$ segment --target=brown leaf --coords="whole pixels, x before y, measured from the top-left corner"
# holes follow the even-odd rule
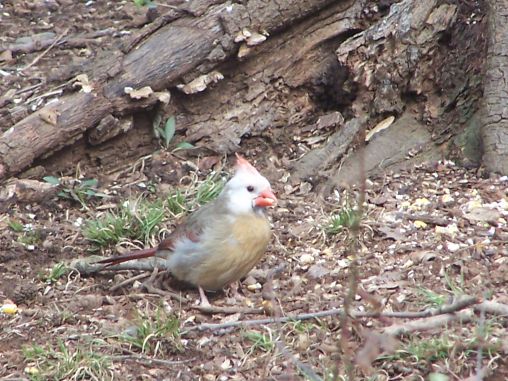
[[[208,157],[203,157],[198,163],[198,167],[200,171],[207,171],[210,169],[220,161],[220,157],[218,156],[206,156]]]
[[[130,98],[139,100],[140,99],[147,98],[153,93],[154,93],[151,87],[150,86],[146,86],[139,89],[135,89],[128,87],[124,88],[125,93],[129,95],[131,97]]]
[[[357,352],[355,360],[356,363],[365,376],[372,373],[372,363],[382,354],[386,354],[393,353],[397,348],[399,344],[398,340],[394,336],[386,334],[382,334],[374,332],[367,332],[365,336],[366,340],[362,348]]]
[[[0,53],[0,62],[5,62],[7,63],[13,61],[13,57],[12,52],[11,50],[5,50]]]
[[[399,228],[392,228],[388,226],[384,225],[377,228],[378,231],[384,234],[386,239],[392,239],[396,241],[400,241],[404,239],[405,235],[401,233]]]
[[[57,125],[58,115],[57,111],[53,109],[49,109],[45,108],[41,110],[40,109],[39,115],[40,119],[41,119],[47,123],[55,126]]]

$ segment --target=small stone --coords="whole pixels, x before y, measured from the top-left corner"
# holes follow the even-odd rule
[[[231,368],[231,361],[228,359],[227,359],[220,365],[221,369],[226,370]]]
[[[245,278],[245,279],[242,283],[248,286],[253,285],[257,283],[258,283],[256,279],[252,276],[250,275]]]
[[[460,249],[460,245],[456,243],[451,242],[447,242],[446,245],[447,245],[447,249],[451,252],[455,252],[459,250]]]
[[[302,254],[299,259],[300,263],[305,264],[310,264],[314,262],[314,257],[312,255],[308,254]]]
[[[310,267],[307,273],[309,277],[314,279],[318,279],[326,275],[330,272],[330,270],[322,266],[315,264]]]

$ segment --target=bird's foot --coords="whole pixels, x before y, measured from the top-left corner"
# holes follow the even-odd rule
[[[227,297],[237,300],[241,300],[245,298],[245,296],[240,293],[239,290],[241,287],[241,285],[239,281],[234,281],[236,282],[231,283],[229,287],[225,290]]]
[[[199,292],[200,296],[200,306],[205,308],[209,308],[212,307],[202,287],[198,287]]]

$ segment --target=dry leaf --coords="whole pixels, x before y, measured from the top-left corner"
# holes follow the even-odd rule
[[[85,93],[90,93],[93,89],[89,82],[88,76],[85,74],[81,74],[75,77],[75,82],[73,83],[73,87],[81,87],[82,91]]]
[[[386,354],[393,353],[397,348],[399,344],[398,340],[391,335],[372,332],[368,332],[366,335],[366,340],[362,348],[356,353],[355,361],[359,368],[360,368],[364,375],[368,375],[372,373],[372,364],[382,353]]]
[[[253,50],[249,47],[245,44],[245,43],[240,46],[237,56],[239,59],[243,58],[249,55],[249,53]]]
[[[225,78],[219,71],[213,71],[209,73],[196,78],[188,84],[181,84],[177,85],[177,88],[186,94],[192,94],[204,91],[210,83],[215,83]]]
[[[139,89],[134,89],[130,87],[126,87],[124,88],[124,92],[130,96],[130,98],[135,99],[140,99],[147,98],[152,94],[154,93],[150,86],[146,86]]]
[[[169,104],[170,98],[171,100],[171,95],[169,91],[164,91],[160,92],[154,92],[154,94],[160,102],[165,104]]]
[[[395,118],[394,116],[390,116],[385,119],[377,124],[373,129],[368,132],[366,136],[365,141],[368,141],[372,139],[372,137],[381,131],[388,128],[393,122],[394,122]]]
[[[419,220],[415,220],[413,223],[416,228],[419,229],[424,229],[429,225],[423,221]]]
[[[330,273],[330,270],[322,266],[315,264],[310,267],[307,273],[307,274],[310,278],[317,279],[321,278],[326,275]]]
[[[0,53],[0,62],[9,62],[13,60],[12,50],[5,50]]]
[[[259,33],[253,32],[252,31],[251,36],[250,36],[246,38],[246,42],[248,46],[253,46],[258,45],[265,41],[266,41],[267,37],[264,35]]]
[[[58,115],[57,111],[53,109],[49,109],[45,108],[39,111],[39,115],[40,119],[41,119],[47,123],[55,126],[57,125]]]

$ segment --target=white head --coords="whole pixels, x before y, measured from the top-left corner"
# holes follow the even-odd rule
[[[246,159],[237,154],[237,159],[235,175],[229,180],[225,186],[224,192],[227,197],[227,206],[230,212],[237,213],[243,213],[256,212],[275,204],[277,200],[267,179],[260,174]]]

